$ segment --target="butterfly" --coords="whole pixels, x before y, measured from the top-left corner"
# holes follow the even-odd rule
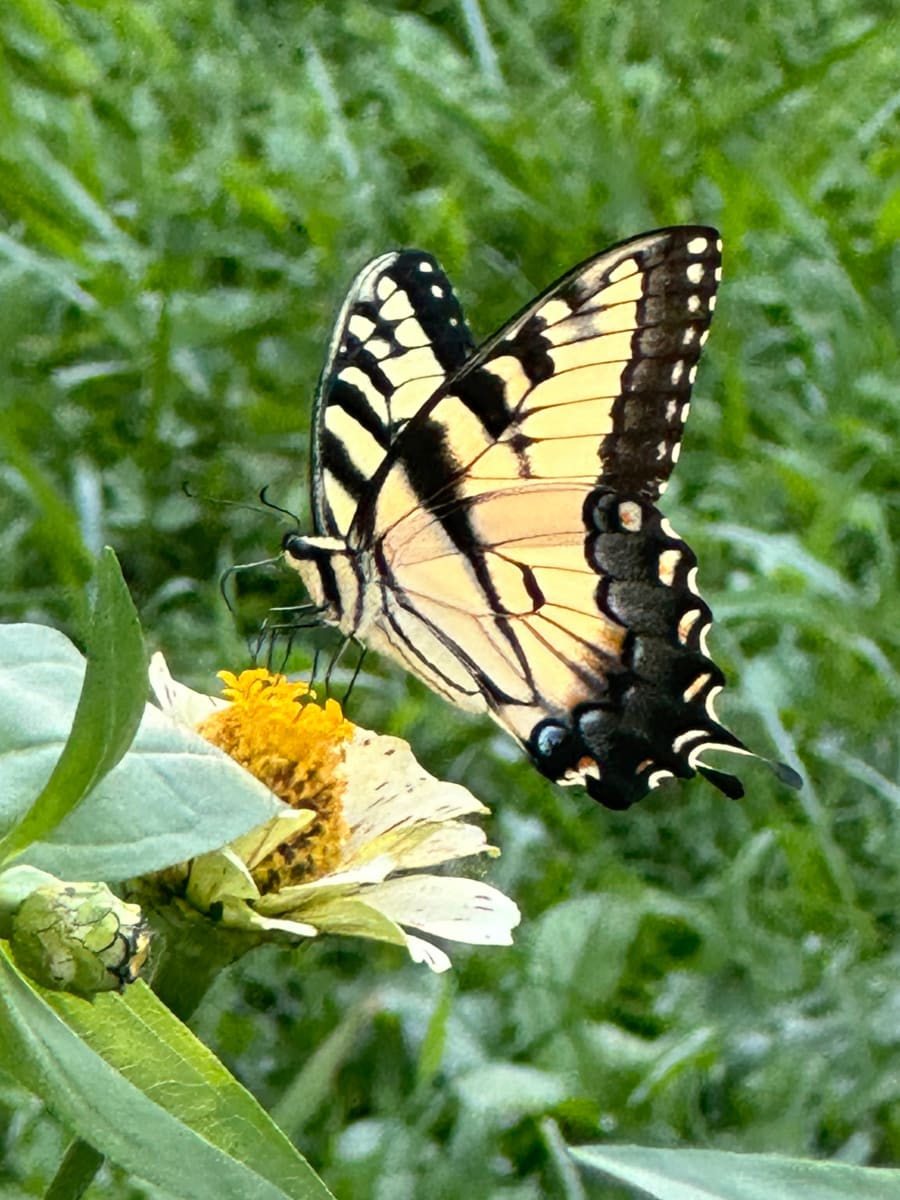
[[[313,537],[293,530],[283,538],[283,553],[327,621],[395,659],[440,695],[464,709],[487,712],[522,745],[539,772],[562,785],[577,784],[609,808],[626,808],[665,779],[701,773],[730,797],[744,794],[738,779],[701,761],[710,749],[752,753],[717,720],[713,705],[725,679],[706,651],[712,612],[697,592],[697,558],[655,506],[678,459],[700,352],[707,337],[720,278],[721,242],[711,227],[685,226],[657,230],[619,244],[570,270],[478,347],[447,277],[432,256],[414,249],[385,253],[360,271],[338,316],[315,403],[312,436]],[[797,787],[800,778],[783,764],[771,764],[784,781]]]

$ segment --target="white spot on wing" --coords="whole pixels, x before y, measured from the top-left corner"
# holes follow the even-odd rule
[[[690,255],[697,256],[704,254],[707,250],[708,246],[708,240],[703,237],[697,237],[688,242],[687,246],[687,250]]]
[[[628,532],[636,532],[640,530],[642,525],[642,511],[640,505],[633,501],[627,501],[619,504],[618,509],[618,515],[621,526]]]
[[[422,261],[419,265],[419,269],[421,273],[426,274],[433,273],[434,269],[431,263],[426,261]]]
[[[695,284],[700,284],[705,272],[703,263],[692,263],[687,267],[686,274],[688,281]]]
[[[590,777],[598,781],[601,777],[601,771],[599,765],[594,759],[584,758],[579,761],[578,768],[578,772],[582,779]]]
[[[695,381],[697,373],[697,366],[695,365],[690,368],[688,378],[689,384],[693,385]]]
[[[674,385],[678,385],[683,375],[684,365],[683,361],[679,360],[673,366],[671,374],[671,383]]]
[[[697,332],[693,326],[689,326],[685,331],[683,337],[683,346],[689,346],[697,339]]]
[[[697,586],[697,567],[693,567],[689,570],[686,582],[686,586],[689,591],[696,595],[700,595]]]
[[[708,299],[708,309],[711,314],[716,307],[717,302],[717,298],[713,293]]]
[[[659,786],[660,783],[667,779],[675,777],[671,771],[664,769],[660,769],[652,772],[648,778],[648,788],[652,790]]]
[[[697,313],[701,307],[701,301],[699,295],[695,294],[691,294],[688,298],[687,303],[687,308],[690,313]]]
[[[677,443],[672,447],[671,454],[671,459],[673,464],[677,463],[680,457],[681,451],[681,443]]]
[[[660,554],[658,562],[658,576],[662,584],[666,586],[672,586],[677,568],[682,556],[681,551],[674,549],[669,549]]]
[[[690,402],[686,402],[683,406],[680,414],[682,425],[687,421],[690,411],[691,406]]]
[[[665,417],[666,421],[670,423],[673,422],[677,414],[678,408],[678,402],[674,399],[672,399],[667,402]]]
[[[673,539],[680,540],[679,536],[667,518],[662,518],[660,524],[660,528],[664,535]]]
[[[439,298],[443,297],[444,293],[444,288],[437,284],[431,286],[431,293],[434,297]]]

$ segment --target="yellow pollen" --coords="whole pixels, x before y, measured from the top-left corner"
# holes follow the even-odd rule
[[[196,732],[223,750],[292,808],[312,810],[318,815],[299,835],[281,844],[252,870],[253,879],[264,894],[323,874],[337,865],[348,830],[341,805],[345,782],[341,769],[345,743],[353,734],[354,726],[344,716],[339,704],[330,698],[321,706],[309,686],[257,668],[237,675],[227,671],[220,672],[229,706],[213,713],[199,725]]]

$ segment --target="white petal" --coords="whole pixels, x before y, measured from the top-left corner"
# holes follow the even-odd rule
[[[485,813],[490,811],[461,785],[438,781],[418,764],[406,742],[358,728],[345,749],[345,768],[347,786],[343,800],[344,812],[351,829],[348,845],[348,858],[353,858],[362,847],[382,838],[388,843],[408,828],[424,823],[448,821],[470,813]]]
[[[151,687],[163,712],[178,723],[194,729],[204,720],[217,710],[228,707],[228,702],[215,697],[197,692],[171,677],[165,658],[160,651],[151,656],[148,674]]]
[[[417,875],[388,880],[365,889],[360,898],[399,925],[413,927],[439,937],[481,945],[511,945],[511,930],[519,924],[520,914],[514,902],[498,890],[476,880],[445,876]]]
[[[442,950],[423,939],[418,938],[410,934],[406,934],[406,944],[412,960],[417,963],[424,962],[434,973],[443,973],[451,967],[451,960]]]

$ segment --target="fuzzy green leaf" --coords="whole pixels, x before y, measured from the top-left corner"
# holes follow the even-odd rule
[[[107,995],[90,1003],[67,995],[43,992],[20,975],[4,951],[0,956],[0,1065],[41,1097],[66,1127],[125,1169],[176,1196],[190,1196],[196,1200],[327,1200],[328,1190],[249,1093],[147,988],[136,983],[124,997]]]
[[[188,729],[179,728],[152,706],[143,706],[143,719],[132,746],[114,769],[45,838],[30,845],[22,860],[63,878],[118,880],[156,870],[213,849],[272,817],[281,807],[272,794],[225,755]],[[77,650],[59,632],[35,625],[0,626],[0,737],[6,750],[0,762],[0,829],[9,829],[47,784],[73,721],[85,664]],[[97,754],[112,746],[109,724],[103,737],[92,742]]]
[[[574,1157],[585,1166],[596,1169],[656,1200],[848,1200],[895,1200],[900,1193],[900,1171],[858,1167],[842,1163],[816,1161],[756,1154],[737,1154],[723,1151],[654,1149],[635,1146],[599,1146],[573,1150]]]

